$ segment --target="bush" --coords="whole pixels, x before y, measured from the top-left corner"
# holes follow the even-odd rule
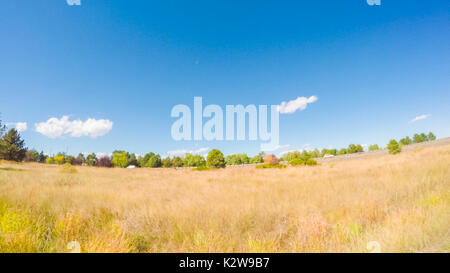
[[[304,160],[300,158],[296,158],[294,159],[293,159],[288,163],[292,166],[298,166],[305,165],[305,160]]]
[[[390,154],[396,154],[400,153],[402,149],[401,148],[401,147],[397,141],[395,140],[391,140],[388,145],[387,147],[389,151]]]
[[[198,171],[204,171],[209,170],[211,169],[205,166],[200,166],[195,168],[194,168],[191,170]]]
[[[297,158],[299,159],[294,159],[289,162],[290,165],[293,166],[300,166],[304,165],[313,166],[318,164],[317,161],[311,158]]]
[[[264,169],[269,168],[278,168],[283,169],[281,168],[285,168],[288,166],[281,164],[260,164],[262,165],[257,165],[256,168]]]
[[[62,173],[77,173],[77,169],[75,167],[68,163],[64,163],[66,164],[63,164],[60,168],[59,172]]]
[[[209,168],[224,168],[225,166],[225,162],[223,154],[220,150],[214,149],[208,153],[208,155],[206,161],[206,166]]]
[[[307,159],[305,163],[305,165],[312,166],[314,166],[318,164],[316,160],[312,159]]]

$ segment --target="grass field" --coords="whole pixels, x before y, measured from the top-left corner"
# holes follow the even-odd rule
[[[0,252],[69,252],[68,243],[77,240],[83,252],[369,252],[368,246],[378,245],[382,252],[450,252],[450,145],[409,151],[395,156],[388,155],[377,157],[321,164],[320,166],[279,169],[235,168],[199,172],[188,170],[158,169],[107,169],[91,167],[76,167],[76,171],[64,170],[60,166],[29,163],[18,164],[7,162],[0,162]]]

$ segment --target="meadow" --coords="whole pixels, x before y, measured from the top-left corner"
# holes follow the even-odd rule
[[[33,163],[0,162],[0,252],[70,252],[76,240],[81,252],[368,252],[375,250],[383,252],[450,252],[450,145],[403,152],[398,155],[387,155],[339,162],[323,163],[317,166],[290,167],[282,169],[231,168],[203,171],[164,169],[132,169],[85,167],[70,167]]]

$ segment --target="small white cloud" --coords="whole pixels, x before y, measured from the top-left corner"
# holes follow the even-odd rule
[[[278,107],[278,111],[282,114],[291,114],[297,111],[298,110],[302,111],[305,110],[308,104],[316,102],[319,99],[315,96],[312,96],[308,98],[306,97],[298,97],[297,99],[286,102],[283,101]]]
[[[69,135],[73,137],[90,136],[88,137],[94,138],[105,135],[112,129],[113,123],[112,121],[102,119],[98,120],[90,118],[85,121],[77,120],[70,121],[68,116],[64,116],[60,119],[56,118],[49,118],[46,122],[36,123],[35,125],[36,131],[50,138],[55,138],[60,137],[64,135]]]
[[[264,152],[274,152],[289,148],[292,145],[287,144],[285,145],[277,145],[272,149],[268,150],[264,150]]]
[[[166,153],[170,156],[179,156],[187,154],[187,153],[192,154],[199,154],[204,153],[210,149],[208,148],[199,148],[201,149],[193,150],[179,150],[169,151]]]
[[[25,122],[17,122],[15,125],[17,131],[19,132],[23,132],[27,130],[27,123]]]
[[[106,156],[111,158],[112,154],[113,153],[108,153],[96,152],[98,153],[94,153],[96,154],[96,158],[99,159]]]
[[[417,122],[417,121],[426,119],[430,117],[432,115],[430,114],[424,114],[426,115],[421,115],[416,117],[409,122],[412,123]]]
[[[14,126],[17,131],[19,132],[23,132],[27,130],[27,123],[25,122],[9,122],[4,124],[7,126]]]

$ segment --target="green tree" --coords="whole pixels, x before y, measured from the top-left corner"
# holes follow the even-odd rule
[[[195,167],[204,166],[206,165],[206,161],[205,158],[200,155],[195,155],[188,153],[187,153],[184,158],[183,163],[184,166],[191,167]]]
[[[376,151],[381,149],[379,147],[378,144],[373,144],[375,145],[370,145],[369,147],[369,151]]]
[[[37,151],[33,149],[31,150],[26,151],[24,159],[24,161],[29,162],[40,162],[40,157],[39,152],[37,152]]]
[[[0,139],[0,159],[2,159],[20,162],[24,159],[27,150],[25,147],[24,141],[19,134],[16,129],[11,129]]]
[[[162,159],[162,167],[167,168],[173,167],[172,166],[172,161],[170,157],[165,157],[167,158]]]
[[[351,154],[360,152],[364,152],[363,151],[362,145],[360,145],[350,144],[347,150],[348,153]]]
[[[143,156],[145,157],[139,157],[138,161],[140,166],[142,167],[146,167],[148,161],[149,161],[151,157],[155,156],[155,153],[151,152],[148,153]]]
[[[128,153],[124,151],[114,151],[112,155],[111,163],[112,163],[114,167],[119,167],[124,168],[128,166]]]
[[[348,153],[347,149],[343,148],[340,150],[339,149],[338,155],[343,155],[348,154]]]
[[[311,157],[314,158],[319,158],[321,154],[320,153],[320,152],[317,148],[311,152]]]
[[[256,164],[263,163],[264,161],[263,157],[259,156],[261,155],[257,155],[255,156],[250,159],[250,163],[252,164]]]
[[[128,166],[131,165],[138,167],[139,167],[139,163],[137,159],[135,154],[133,153],[132,153],[128,155]]]
[[[430,141],[432,141],[436,140],[436,137],[431,131],[428,135],[429,142]]]
[[[226,165],[239,165],[248,164],[250,163],[250,159],[247,154],[232,154],[234,155],[230,155],[225,158]]]
[[[154,155],[150,157],[148,161],[145,163],[144,167],[154,168],[158,168],[162,166],[162,162],[160,156],[161,155],[155,154]]]
[[[220,150],[216,149],[212,149],[208,154],[206,161],[206,166],[209,168],[224,168],[225,166],[225,162],[223,154]]]
[[[421,133],[420,137],[421,135],[421,137],[424,142],[429,141],[428,137],[429,136],[424,133]]]
[[[425,139],[424,139],[422,135],[416,134],[414,134],[413,139],[414,143],[421,143],[425,141],[427,140]]]
[[[400,140],[400,144],[403,145],[409,145],[413,142],[412,141],[409,136],[406,137]]]
[[[175,156],[174,158],[173,156],[172,163],[173,167],[178,168],[178,167],[182,167],[183,165],[183,159],[181,157],[177,156]]]
[[[86,157],[85,162],[88,166],[92,166],[96,165],[97,157],[95,153],[92,153],[90,154]]]
[[[282,161],[286,161],[289,162],[293,160],[293,159],[302,158],[302,154],[298,151],[294,151],[292,152],[288,152],[283,155],[281,159]]]
[[[398,142],[397,141],[393,139],[394,140],[391,140],[387,146],[387,150],[388,149],[390,154],[396,154],[400,153],[402,149]]]
[[[6,126],[2,124],[2,120],[0,118],[0,137],[1,139],[3,135],[6,130]]]

